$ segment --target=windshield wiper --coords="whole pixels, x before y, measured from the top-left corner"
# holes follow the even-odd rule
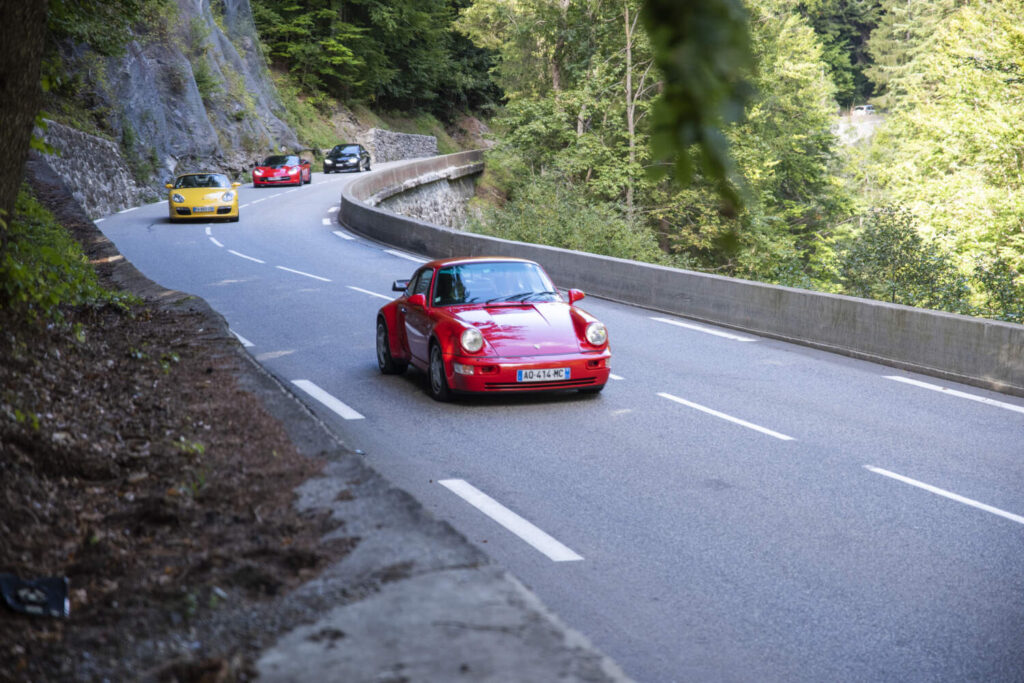
[[[557,297],[557,292],[549,290],[533,292],[521,298],[520,300],[525,302],[535,297],[542,296],[547,296],[556,295]]]
[[[492,298],[487,301],[488,304],[498,302],[507,302],[519,299],[521,302],[521,297],[525,297],[530,295],[534,292],[530,291],[526,291],[504,296]]]

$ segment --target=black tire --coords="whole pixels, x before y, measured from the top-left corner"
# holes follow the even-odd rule
[[[378,319],[376,333],[376,351],[378,366],[382,374],[402,374],[407,368],[408,362],[396,360],[391,356],[388,340],[388,333],[386,324],[383,319]]]
[[[371,164],[369,160],[367,160],[366,165],[366,171],[368,172],[372,170],[371,168]]]
[[[427,386],[430,396],[435,400],[441,402],[446,402],[451,400],[452,394],[447,382],[445,375],[442,353],[440,347],[437,343],[431,344],[429,355],[430,359],[427,376]]]

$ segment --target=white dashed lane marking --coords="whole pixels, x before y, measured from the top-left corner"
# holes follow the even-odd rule
[[[721,412],[675,396],[664,392],[659,392],[658,396],[716,417],[764,434],[780,440],[789,441],[795,440],[794,438]]]
[[[249,256],[234,250],[228,249],[229,253],[244,259],[252,261],[258,263],[263,264],[267,263],[265,261],[254,257]]]
[[[756,342],[757,340],[752,338],[725,332],[690,323],[685,323],[681,321],[658,317],[650,318],[655,321],[708,334],[740,342]]]
[[[458,479],[446,479],[438,482],[536,549],[555,562],[576,561],[584,560],[581,556],[528,521],[499,503],[464,480]]]
[[[331,282],[330,279],[315,275],[305,272],[278,265],[276,268],[285,271],[321,281],[326,282]]]
[[[896,376],[885,376],[885,378],[891,380],[926,389],[955,397],[974,401],[1007,410],[1018,412],[1024,414],[1024,407],[1009,403],[975,395],[960,391],[904,377]]]
[[[390,301],[393,298],[383,295],[364,289],[354,286],[348,286],[348,288],[361,293],[371,296],[376,297]]]
[[[404,253],[396,250],[389,249],[385,249],[384,252],[400,258],[401,258],[419,263],[425,263],[429,261],[423,258]]]
[[[955,501],[1013,521],[1019,524],[1024,524],[1024,517],[994,507],[959,495],[951,492],[904,476],[878,467],[868,465],[864,467],[873,472]]]
[[[349,420],[365,419],[362,415],[350,407],[309,380],[301,379],[299,380],[293,380],[292,383],[344,419]]]

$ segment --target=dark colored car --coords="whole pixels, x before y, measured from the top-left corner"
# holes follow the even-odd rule
[[[360,144],[338,144],[328,152],[324,160],[323,170],[325,174],[337,171],[371,171],[371,164],[370,153]]]
[[[252,174],[254,187],[274,185],[299,185],[311,183],[311,163],[297,155],[273,155],[266,158],[254,167]]]

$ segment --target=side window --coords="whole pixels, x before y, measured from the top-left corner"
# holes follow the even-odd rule
[[[433,273],[432,269],[426,269],[421,271],[411,280],[409,285],[406,290],[405,295],[410,296],[416,294],[422,294],[426,297],[428,293]]]

